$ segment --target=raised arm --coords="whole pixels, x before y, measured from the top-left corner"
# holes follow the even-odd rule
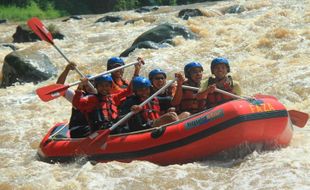
[[[82,79],[82,83],[80,83],[76,91],[75,90],[75,95],[73,96],[73,100],[72,102],[73,106],[80,110],[84,112],[87,112],[92,111],[92,110],[98,103],[96,96],[92,95],[87,96],[83,97],[83,93],[82,88],[83,90],[83,85],[85,85],[88,83],[88,79],[87,78],[83,78],[85,79]]]
[[[185,80],[184,76],[180,73],[176,73],[175,76],[177,79],[177,85],[175,93],[171,102],[171,106],[176,107],[174,106],[178,106],[181,102],[183,94],[183,91],[182,86]]]
[[[60,75],[57,80],[56,84],[64,84],[68,74],[70,70],[75,70],[73,69],[77,66],[76,65],[74,62],[70,62],[65,68],[65,69]]]

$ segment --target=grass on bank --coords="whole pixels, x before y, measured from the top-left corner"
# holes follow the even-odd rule
[[[31,5],[27,7],[23,8],[18,7],[14,6],[4,6],[0,5],[0,19],[5,19],[15,21],[23,21],[27,20],[32,17],[38,17],[41,19],[49,19],[58,18],[65,15],[65,13],[56,10],[50,5],[48,6],[46,10],[42,10],[35,2],[31,2]]]

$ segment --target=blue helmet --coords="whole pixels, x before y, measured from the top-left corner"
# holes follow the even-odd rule
[[[218,58],[213,59],[211,63],[211,69],[212,75],[213,73],[214,75],[213,70],[215,66],[216,65],[221,64],[225,64],[227,68],[227,72],[229,73],[230,72],[230,68],[229,63],[227,59],[222,57],[218,57]]]
[[[121,66],[125,64],[122,58],[118,57],[111,57],[107,62],[107,70],[111,70],[112,69],[114,65],[118,65]]]
[[[140,76],[136,77],[135,77],[132,82],[133,84],[133,90],[135,90],[143,88],[151,87],[151,83],[150,80],[144,77]]]
[[[95,79],[95,85],[97,85],[102,82],[110,82],[112,84],[113,79],[112,78],[110,74],[108,75],[102,75],[96,78]]]
[[[152,79],[155,75],[160,74],[164,75],[165,79],[167,77],[165,72],[163,70],[159,69],[156,69],[152,70],[149,74],[149,80],[153,80]]]
[[[186,78],[190,78],[190,70],[193,68],[201,68],[203,72],[203,68],[202,65],[198,62],[191,62],[187,64],[186,64],[184,68],[184,73]]]

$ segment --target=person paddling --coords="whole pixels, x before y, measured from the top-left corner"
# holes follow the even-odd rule
[[[82,97],[82,86],[87,83],[87,78],[83,79],[82,85],[79,85],[78,90],[77,89],[73,101],[73,105],[81,111],[82,111],[87,119],[89,131],[83,135],[87,136],[96,131],[100,129],[104,129],[110,127],[114,122],[118,120],[118,111],[117,106],[119,106],[121,99],[127,96],[132,92],[130,87],[120,93],[116,94],[111,94],[112,84],[112,77],[109,75],[103,75],[96,78],[95,81],[95,86],[99,94]]]
[[[132,86],[133,85],[129,84],[128,88],[121,92],[117,94],[111,94],[113,80],[111,75],[101,75],[95,79],[95,87],[99,93],[97,94],[83,97],[82,92],[83,85],[88,84],[88,78],[83,79],[76,92],[73,98],[73,105],[81,111],[82,111],[87,119],[89,131],[83,135],[88,135],[91,133],[100,129],[104,129],[109,127],[116,121],[117,121],[119,116],[117,106],[119,106],[124,98],[132,94]],[[135,70],[140,70],[142,62],[138,62],[140,63],[135,64]]]
[[[76,64],[75,62],[71,62],[67,64],[64,71],[60,74],[56,82],[56,84],[65,84],[66,79],[70,71],[70,70],[74,70],[75,66],[76,68]],[[64,96],[68,101],[72,103],[72,100],[75,93],[73,89],[68,88]],[[87,84],[86,83],[83,87],[83,93],[86,95],[90,94],[94,94],[97,93],[93,91],[91,87]],[[92,76],[92,75],[89,74],[85,76],[88,78]],[[93,84],[93,80],[89,81]]]
[[[171,112],[175,112],[175,106],[174,108],[175,102],[175,93],[178,86],[182,86],[183,83],[185,79],[184,78],[182,74],[176,72],[175,76],[177,79],[177,84],[174,83],[157,96],[158,100],[159,100],[160,110],[160,115],[163,115],[164,113]],[[151,94],[153,94],[163,87],[167,83],[166,79],[167,75],[166,74],[163,70],[159,69],[153,69],[149,74],[149,81],[150,79],[152,85],[151,88]],[[179,119],[182,119],[187,117],[191,114],[188,112],[184,112],[178,115]]]
[[[205,109],[206,105],[206,100],[202,98],[197,99],[196,94],[198,94],[194,91],[185,89],[182,88],[182,85],[178,85],[174,101],[173,100],[173,105],[177,107],[177,112],[182,112],[187,111],[191,113],[191,114],[199,112]],[[202,65],[198,62],[191,62],[187,64],[186,64],[184,68],[184,72],[187,79],[183,84],[188,86],[197,87],[199,88],[200,86],[203,74],[203,69]]]
[[[112,87],[111,94],[114,94],[119,93],[125,90],[126,90],[129,85],[129,82],[123,78],[124,70],[125,69],[121,69],[119,70],[111,73],[111,75],[113,80],[112,83]],[[107,62],[107,70],[109,70],[125,65],[125,63],[123,59],[119,57],[111,57]],[[136,67],[134,72],[134,76],[139,76],[140,68],[141,67]],[[144,63],[143,59],[139,57],[137,60],[140,64],[144,64]]]
[[[136,114],[129,119],[127,125],[129,129],[127,130],[131,131],[136,131],[160,126],[167,123],[173,122],[178,120],[178,115],[174,112],[169,112],[165,114],[160,116],[160,110],[159,101],[157,97],[154,98],[149,102],[142,107],[138,105],[145,100],[151,95],[151,82],[146,78],[140,76],[134,78],[132,83],[134,95],[127,98],[125,102],[121,105],[120,110],[120,115],[123,116],[130,112],[130,111],[134,111]]]
[[[151,92],[149,93],[153,94],[160,89],[166,84],[166,80],[167,76],[165,72],[161,69],[155,69],[150,72],[149,73],[148,77],[151,83],[151,89],[150,87]],[[174,84],[173,84],[170,86],[157,96],[157,97],[159,101],[160,108],[162,113],[166,113],[171,106],[171,102],[175,93],[176,89],[176,85]]]
[[[83,134],[87,134],[89,131],[88,127],[84,127],[88,125],[88,124],[87,120],[82,112],[73,106],[72,105],[70,120],[69,119],[69,124],[70,136],[73,138],[83,137]],[[76,63],[72,62],[70,62],[65,68],[65,69],[60,75],[57,80],[56,84],[64,84],[66,80],[68,73],[69,75],[70,70],[74,70],[75,66],[76,68]],[[95,93],[91,87],[90,87],[88,83],[84,83],[86,84],[82,84],[81,91],[82,89],[82,96],[87,96]],[[64,95],[65,99],[72,103],[73,98],[75,94],[75,91],[69,88],[68,87],[65,94]],[[93,75],[86,75],[87,79]],[[89,81],[94,85],[93,80]]]
[[[214,76],[209,77],[203,84],[199,91],[197,95],[197,97],[204,99],[207,99],[207,107],[210,108],[224,103],[234,99],[232,97],[224,94],[223,93],[215,92],[215,87],[217,88],[236,95],[240,96],[241,94],[241,89],[239,84],[237,81],[233,81],[232,77],[228,74],[230,71],[230,67],[229,63],[227,59],[222,57],[218,57],[218,58],[213,59],[211,63],[211,72]]]

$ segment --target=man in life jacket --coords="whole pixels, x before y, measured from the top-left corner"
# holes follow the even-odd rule
[[[175,99],[172,105],[177,106],[178,113],[179,112],[189,111],[191,114],[199,112],[204,110],[206,106],[206,99],[196,97],[197,92],[190,90],[184,89],[183,90],[182,85],[178,85],[176,92]],[[199,88],[200,86],[203,74],[203,69],[202,65],[198,62],[191,62],[187,64],[186,64],[184,68],[184,72],[187,79],[183,84],[188,86],[197,87]]]
[[[86,136],[93,132],[98,130],[107,128],[111,126],[118,118],[118,110],[117,108],[120,104],[120,100],[124,97],[128,96],[131,92],[130,86],[124,91],[118,94],[111,94],[112,84],[112,77],[109,75],[103,75],[96,78],[95,81],[95,86],[99,94],[83,97],[82,92],[82,86],[87,83],[88,79],[87,78],[83,79],[81,84],[75,92],[75,95],[73,99],[73,106],[74,106],[84,113],[89,125],[90,130],[88,134],[85,134]]]
[[[151,82],[151,95],[158,91],[160,89],[166,84],[166,80],[167,76],[165,72],[163,70],[159,69],[153,69],[149,74],[149,79]],[[176,84],[173,84],[170,86],[157,96],[157,97],[159,101],[160,108],[162,113],[166,113],[171,106],[171,102],[174,96],[176,89]]]
[[[77,138],[86,136],[83,134],[88,134],[90,131],[89,127],[87,127],[88,123],[87,120],[82,112],[73,106],[72,105],[70,120],[69,119],[69,124],[70,136],[73,138]],[[68,75],[70,70],[74,70],[76,66],[76,65],[73,61],[66,66],[64,71],[62,72],[58,78],[56,83],[59,84],[64,84]],[[82,96],[87,96],[95,93],[94,92],[93,89],[87,84],[83,85],[82,90]],[[64,96],[66,100],[68,100],[71,104],[75,93],[75,91],[69,88],[68,88]],[[93,75],[86,75],[87,79]],[[94,81],[93,80],[89,81],[94,85]]]
[[[111,73],[113,81],[112,82],[112,87],[111,94],[114,94],[119,93],[125,90],[126,90],[129,85],[129,82],[123,78],[124,70],[125,69],[121,69],[117,71]],[[107,70],[109,70],[125,65],[125,63],[123,59],[119,57],[111,57],[107,62]],[[134,76],[139,76],[140,68],[141,67],[135,67]],[[142,58],[137,58],[138,62],[140,62],[140,66],[144,62]]]
[[[207,98],[207,107],[210,108],[222,104],[231,100],[233,100],[233,98],[229,96],[222,94],[223,93],[214,92],[215,88],[215,87],[222,90],[238,95],[241,95],[241,89],[238,83],[239,82],[234,81],[230,75],[226,75],[230,72],[230,66],[228,60],[225,58],[220,57],[212,60],[211,65],[211,72],[214,76],[208,77],[210,78],[206,81],[204,83],[199,91],[198,96],[200,98]]]
[[[134,78],[132,82],[134,95],[127,98],[125,102],[121,105],[120,112],[120,116],[124,116],[130,112],[130,111],[134,111],[136,114],[129,119],[127,125],[129,131],[131,132],[160,126],[167,123],[173,122],[178,120],[178,115],[174,112],[170,112],[163,114],[165,115],[160,116],[160,110],[159,101],[157,97],[154,98],[149,102],[143,106],[139,106],[142,102],[149,98],[151,94],[151,82],[146,78],[138,76]]]

